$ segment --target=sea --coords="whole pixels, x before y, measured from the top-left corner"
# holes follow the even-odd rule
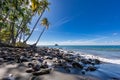
[[[100,79],[101,80],[120,80],[120,45],[106,45],[108,46],[102,45],[98,45],[92,46],[94,45],[90,46],[92,45],[85,46],[87,45],[82,46],[74,45],[70,46],[66,45],[64,46],[48,46],[51,48],[57,48],[62,49],[66,51],[73,51],[75,55],[76,54],[79,54],[88,58],[95,58],[100,59],[98,60],[105,62],[101,64],[100,64],[98,69],[96,71],[92,72],[87,72],[86,75],[89,75],[94,76]]]

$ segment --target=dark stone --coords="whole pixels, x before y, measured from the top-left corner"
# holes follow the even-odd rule
[[[0,58],[0,62],[4,62],[4,58]]]
[[[52,69],[42,69],[39,71],[33,72],[32,74],[36,76],[45,74],[49,74],[51,70]]]
[[[94,59],[94,60],[96,64],[100,64],[100,60],[96,59]]]
[[[33,69],[35,70],[33,71],[39,71],[41,67],[41,66],[37,64],[38,65],[34,65]]]
[[[86,74],[84,73],[87,71],[83,70],[81,72],[82,74]]]
[[[88,63],[87,59],[81,59],[81,62],[85,64],[89,64]]]
[[[32,63],[28,63],[28,67],[33,67],[35,65]]]
[[[50,56],[45,56],[45,59],[48,59],[52,60],[54,58]]]
[[[82,65],[77,62],[73,62],[72,65],[74,68],[79,68],[83,69],[83,65]]]
[[[90,71],[95,71],[97,68],[93,66],[88,66],[87,70]]]
[[[2,80],[10,80],[10,79],[6,77],[7,78],[2,78]]]
[[[34,71],[32,70],[34,69],[30,68],[25,71],[28,73],[30,73]]]
[[[29,60],[25,57],[24,56],[21,60],[20,58],[21,62],[28,62]]]
[[[9,61],[14,61],[14,58],[10,57],[7,57],[6,60]]]
[[[70,73],[71,72],[69,68],[65,68],[63,69],[67,70],[65,71]]]

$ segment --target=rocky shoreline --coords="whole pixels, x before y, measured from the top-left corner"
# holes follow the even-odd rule
[[[70,51],[65,51],[61,49],[52,48],[48,48],[46,47],[34,49],[30,48],[19,48],[1,47],[0,50],[0,65],[7,64],[15,64],[24,66],[24,72],[27,74],[32,75],[32,78],[29,80],[34,80],[34,78],[38,77],[38,76],[47,74],[51,74],[51,72],[58,71],[63,73],[74,74],[84,75],[85,74],[88,72],[94,71],[98,69],[97,65],[100,65],[101,63],[102,62],[97,59],[88,58],[90,59],[88,59],[82,56],[78,55],[74,55],[74,52]],[[1,80],[8,80],[5,78],[13,77],[13,75],[8,75],[8,77],[2,77],[3,79]],[[81,80],[93,80],[93,77],[92,79],[90,78],[84,77],[84,79],[81,78]],[[22,80],[20,79],[10,79],[13,80]],[[16,78],[15,75],[14,78]]]

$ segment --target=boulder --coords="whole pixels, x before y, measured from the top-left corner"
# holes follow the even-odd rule
[[[34,66],[34,64],[32,63],[28,63],[28,66],[29,68]]]
[[[50,56],[46,56],[43,58],[52,60],[54,58]]]
[[[97,68],[91,65],[89,66],[88,66],[87,70],[90,71],[95,71]]]
[[[14,61],[14,58],[12,57],[6,57],[6,60],[9,61]]]
[[[74,68],[79,68],[83,69],[83,65],[78,63],[79,62],[73,62],[72,65]]]
[[[81,59],[81,62],[85,64],[89,64],[88,63],[87,59]]]
[[[71,70],[70,69],[66,67],[67,68],[63,68],[67,71],[65,72],[69,72],[70,74]]]
[[[87,71],[83,70],[81,72],[82,74],[86,74],[84,73]]]
[[[93,64],[93,60],[91,59],[81,59],[81,62],[85,64]]]
[[[100,60],[96,59],[94,59],[94,60],[96,64],[100,64]]]
[[[0,58],[0,62],[4,62],[4,59],[2,58]]]
[[[39,71],[33,72],[32,74],[36,76],[40,75],[49,74],[51,70],[52,69],[48,68],[46,69],[42,69]]]
[[[32,68],[29,68],[25,70],[27,71],[25,72],[30,73],[34,71]]]

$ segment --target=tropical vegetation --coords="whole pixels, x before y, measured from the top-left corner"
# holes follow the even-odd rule
[[[41,19],[44,13],[47,9],[49,10],[48,6],[51,4],[46,0],[0,0],[0,43],[3,43],[8,44],[14,46],[20,46],[27,43],[27,42],[30,38],[34,31],[37,26],[37,24],[41,21],[41,25],[45,26],[45,27],[38,37],[38,39],[35,43],[36,46],[40,39],[40,38],[43,33],[46,27],[47,28],[49,26],[49,22],[48,22],[47,18],[45,18],[41,20]],[[29,26],[31,23],[32,17],[36,15],[39,15],[38,20],[37,19],[35,24],[34,25],[32,30]]]

